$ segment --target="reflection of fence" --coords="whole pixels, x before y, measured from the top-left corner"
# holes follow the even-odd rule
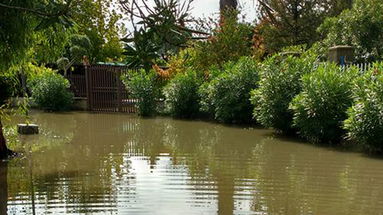
[[[87,67],[83,73],[73,74],[71,73],[67,76],[71,83],[71,89],[76,97],[80,97],[87,98],[88,109],[91,111],[106,112],[130,112],[128,113],[136,112],[135,104],[135,100],[131,98],[120,79],[123,72],[126,71],[126,67],[121,66],[99,65],[92,65]]]

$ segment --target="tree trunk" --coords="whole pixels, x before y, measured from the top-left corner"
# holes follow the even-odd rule
[[[226,16],[233,15],[232,13],[234,13],[234,10],[237,10],[238,2],[237,0],[220,0],[220,22],[223,23]]]
[[[10,150],[7,148],[6,143],[5,136],[4,138],[3,132],[3,128],[2,123],[0,118],[0,159],[2,159],[6,158],[9,154]]]

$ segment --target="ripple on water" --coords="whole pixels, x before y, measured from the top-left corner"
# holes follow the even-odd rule
[[[32,118],[46,131],[44,139],[22,140],[35,145],[38,141],[49,140],[50,136],[57,142],[57,132],[69,141],[30,155],[26,159],[16,159],[0,166],[0,185],[7,190],[0,193],[0,214],[66,214],[238,214],[383,214],[383,160],[369,158],[357,153],[338,152],[331,149],[270,137],[270,131],[257,129],[244,129],[203,122],[183,121],[164,118],[142,119],[128,115],[75,113],[65,114],[35,113]]]

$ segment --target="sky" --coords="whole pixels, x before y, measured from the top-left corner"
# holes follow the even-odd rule
[[[192,4],[193,8],[193,16],[198,17],[206,17],[211,15],[218,14],[219,10],[219,0],[194,0]],[[254,20],[256,16],[255,15],[256,9],[255,11],[256,6],[254,2],[256,2],[253,0],[239,0],[239,3],[242,8],[242,10],[246,15],[246,20],[250,22],[254,21]]]
[[[219,0],[193,0],[192,4],[191,5],[193,9],[192,10],[192,16],[196,17],[197,18],[210,17],[214,17],[218,18],[219,14]],[[250,23],[254,22],[254,21],[256,17],[256,7],[255,0],[238,0],[241,10],[243,16],[244,14],[246,18],[245,21]],[[128,19],[124,19],[123,23],[130,33],[133,29],[133,27]],[[155,1],[151,0],[146,0],[146,1],[149,6],[153,6]],[[178,0],[182,2],[186,0]]]

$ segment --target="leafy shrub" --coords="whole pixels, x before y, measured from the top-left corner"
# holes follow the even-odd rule
[[[250,122],[252,119],[252,106],[250,102],[250,91],[257,87],[259,79],[258,66],[254,60],[248,57],[243,57],[235,64],[227,67],[225,71],[216,77],[207,85],[203,85],[203,89],[200,89],[200,94],[205,96],[206,98],[201,101],[202,110],[213,111],[215,119],[222,122],[226,122],[230,123],[235,122]]]
[[[201,113],[212,119],[216,118],[215,117],[215,108],[212,102],[213,102],[213,98],[214,94],[213,92],[214,88],[214,84],[213,83],[215,79],[225,71],[231,71],[235,64],[236,63],[230,62],[229,62],[224,65],[223,64],[223,69],[219,69],[218,67],[211,67],[206,73],[205,82],[201,84],[201,85],[198,90],[198,92],[200,99],[200,109]]]
[[[200,98],[200,112],[210,118],[214,118],[215,112],[215,108],[213,104],[212,105],[213,88],[213,84],[207,81],[208,82],[205,82],[200,86],[198,90],[198,94]]]
[[[8,77],[0,75],[0,106],[4,104],[5,100],[7,100],[11,95],[11,85],[10,81],[11,81]]]
[[[189,71],[185,73],[178,73],[170,82],[164,89],[165,100],[165,104],[167,111],[176,117],[189,118],[197,116],[199,113],[199,104],[200,100],[199,96],[197,92],[200,85],[200,81],[197,76],[197,74],[193,71]]]
[[[258,88],[251,92],[251,100],[254,106],[254,118],[265,127],[271,127],[283,132],[287,133],[292,131],[292,126],[293,112],[289,109],[289,105],[292,100],[302,89],[301,78],[303,74],[310,73],[313,69],[314,57],[303,57],[299,58],[291,56],[285,59],[281,59],[282,56],[277,55],[272,58],[267,60],[263,67],[264,68],[261,74],[261,79]]]
[[[158,89],[156,81],[156,73],[153,71],[147,72],[144,70],[140,70],[137,72],[130,72],[126,75],[122,77],[122,80],[129,92],[131,92],[133,97],[137,100],[137,106],[139,115],[144,116],[149,116],[153,115],[156,111],[156,100],[158,96]]]
[[[348,111],[348,118],[345,122],[344,128],[347,130],[348,138],[355,140],[371,151],[378,152],[383,152],[383,73],[383,64],[380,64],[361,78],[359,84],[357,84],[353,94],[355,103]]]
[[[355,76],[356,72],[353,70],[342,71],[338,66],[330,64],[324,64],[312,73],[304,75],[302,79],[302,92],[295,97],[289,107],[294,111],[293,126],[297,128],[301,136],[315,143],[322,142],[326,142],[327,143],[339,141],[344,133],[343,127],[343,122],[347,117],[347,110],[352,104],[352,98],[351,94],[352,90],[352,80]]]
[[[52,71],[50,72],[45,72],[35,76],[30,82],[29,84],[31,91],[32,97],[38,106],[40,108],[46,110],[55,111],[59,111],[68,110],[71,106],[73,102],[73,94],[69,90],[70,85],[69,81],[60,75]]]

